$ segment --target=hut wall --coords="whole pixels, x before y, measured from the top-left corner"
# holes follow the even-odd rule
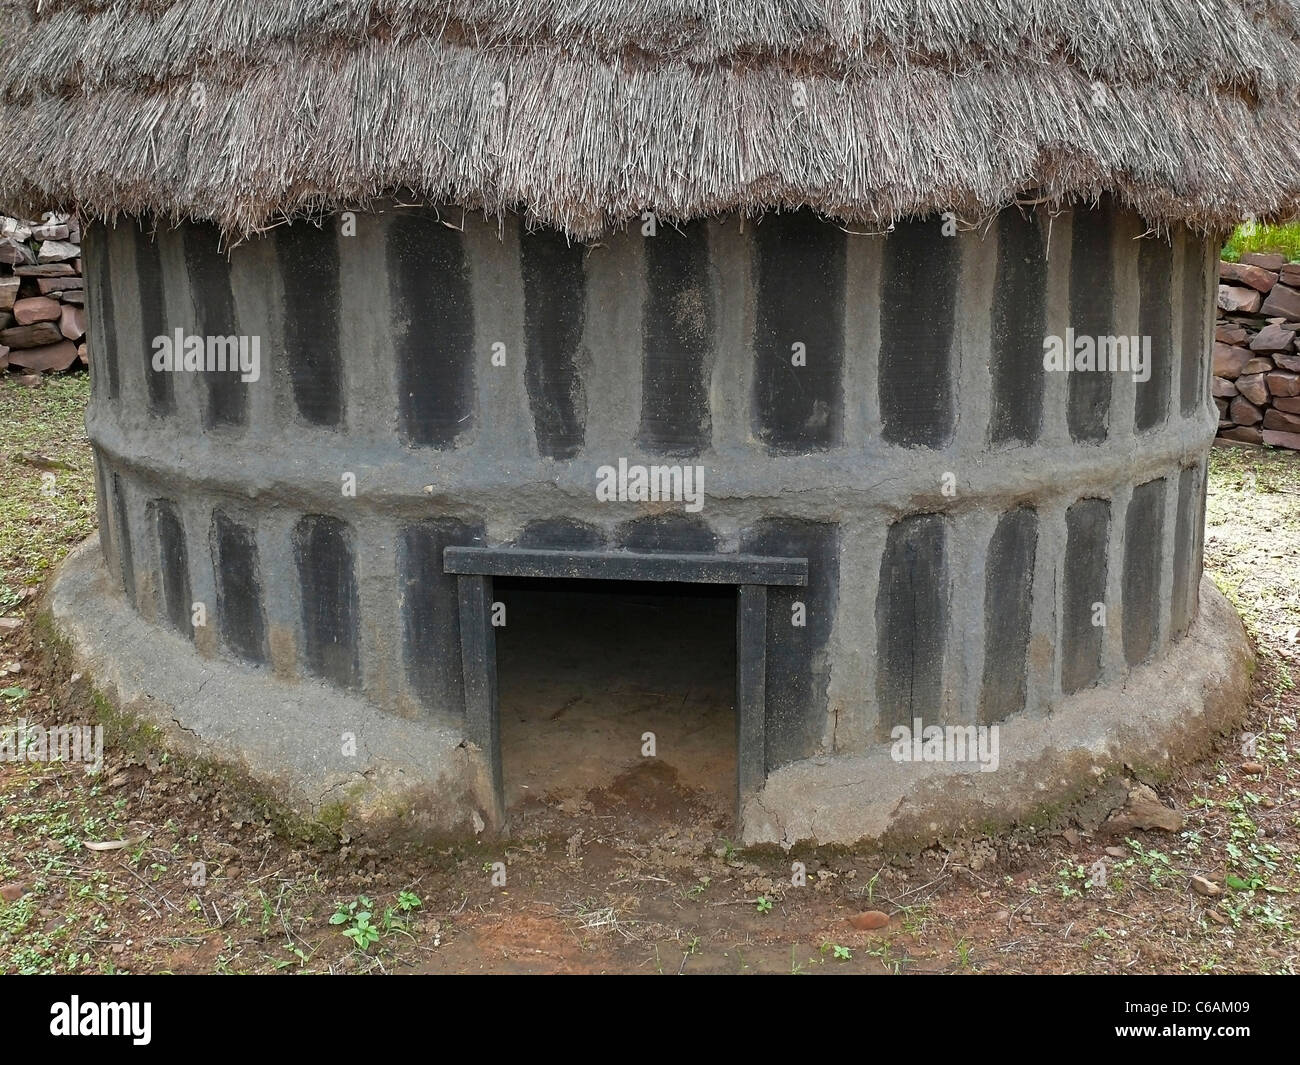
[[[888,235],[857,235],[803,212],[744,222],[732,217],[614,235],[590,247],[517,225],[413,208],[357,217],[353,236],[337,220],[281,227],[226,254],[211,227],[93,226],[86,239],[94,394],[87,420],[107,522],[102,549],[124,593],[143,614],[194,639],[198,651],[291,677],[311,674],[405,718],[457,725],[464,712],[454,577],[443,575],[442,548],[470,544],[759,552],[809,558],[809,586],[774,590],[769,601],[767,703],[768,769],[826,750],[861,751],[886,739],[893,724],[983,722],[1045,712],[1066,693],[1114,681],[1185,633],[1196,611],[1207,446],[1216,426],[1208,390],[1214,252],[1208,239],[1176,230],[1171,243],[1147,238],[1136,215],[1108,206],[1047,216],[1005,212],[988,228],[946,236],[940,217],[898,224]],[[1045,371],[1043,339],[1049,336],[1150,336],[1152,374]],[[701,465],[705,505],[599,501],[600,467]],[[261,375],[154,370],[155,341],[182,336],[257,338]],[[192,604],[203,603],[207,624],[192,626]]]

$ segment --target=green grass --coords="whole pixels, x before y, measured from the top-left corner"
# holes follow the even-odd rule
[[[47,974],[79,969],[93,954],[98,955],[108,926],[104,914],[128,901],[123,888],[114,884],[112,874],[88,866],[84,859],[84,841],[116,838],[126,830],[120,810],[122,801],[101,800],[98,786],[88,792],[67,787],[65,766],[36,765],[10,766],[0,781],[0,830],[24,843],[20,848],[0,853],[0,882],[24,884],[28,892],[12,903],[0,902],[0,974]]]
[[[1290,549],[1300,531],[1300,464],[1294,452],[1214,447],[1209,455],[1210,489],[1207,501],[1206,569],[1237,610],[1249,630],[1256,635],[1269,627],[1287,630],[1297,613],[1297,591]],[[1270,537],[1260,536],[1261,529],[1269,529]]]
[[[0,548],[0,614],[9,613],[44,579],[50,567],[65,555],[68,549],[95,530],[96,518],[92,456],[84,431],[84,413],[89,394],[88,375],[51,375],[37,388],[25,387],[0,373]],[[42,463],[49,459],[72,468],[46,469],[19,456]]]
[[[1247,222],[1237,229],[1222,250],[1221,259],[1237,263],[1243,254],[1252,252],[1281,253],[1290,261],[1300,260],[1300,222],[1279,226],[1266,225]]]

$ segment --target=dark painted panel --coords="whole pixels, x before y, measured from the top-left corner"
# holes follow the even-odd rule
[[[125,489],[120,477],[115,472],[112,476],[114,512],[114,541],[117,548],[120,576],[124,593],[133,607],[136,603],[136,588],[131,531]]]
[[[101,551],[106,566],[112,571],[118,568],[114,552],[114,540],[109,515],[109,494],[105,462],[96,453],[93,460],[96,484],[96,509]]]
[[[90,338],[88,346],[92,357],[92,370],[97,386],[106,390],[108,399],[118,399],[120,392],[120,370],[118,362],[118,339],[116,330],[110,252],[114,231],[102,223],[94,223],[88,226],[84,250],[91,279],[91,304],[88,308],[86,327]]]
[[[1036,513],[1032,508],[1022,507],[1002,515],[992,536],[987,557],[984,615],[985,625],[985,650],[979,720],[986,724],[1002,720],[1024,708],[1027,682],[1027,659],[1032,613],[1033,581],[1038,530]]]
[[[1016,209],[1003,210],[998,223],[998,259],[991,318],[992,376],[993,400],[989,434],[994,443],[1016,442],[1033,443],[1041,431],[1044,385],[1043,348],[1046,314],[1047,267],[1045,235],[1036,213],[1025,215]]]
[[[1136,381],[1135,427],[1138,432],[1152,429],[1166,422],[1169,405],[1173,363],[1172,316],[1174,297],[1172,290],[1173,246],[1166,240],[1157,237],[1142,239],[1139,258],[1140,306],[1139,334],[1143,338],[1150,337],[1150,377],[1146,382]]]
[[[877,637],[877,698],[883,731],[898,725],[911,726],[915,717],[930,725],[940,721],[944,658],[950,597],[946,520],[939,515],[925,514],[904,518],[890,527],[881,566],[876,607]]]
[[[1114,335],[1114,268],[1113,245],[1117,222],[1114,208],[1105,201],[1096,209],[1078,208],[1073,213],[1070,286],[1070,324],[1076,337],[1100,337]],[[1105,440],[1107,433],[1112,387],[1112,372],[1093,370],[1068,373],[1068,425],[1074,441],[1089,442]],[[1075,352],[1067,351],[1065,356],[1072,360]]]
[[[1066,514],[1067,538],[1065,562],[1062,631],[1062,690],[1068,694],[1092,685],[1100,678],[1104,627],[1093,625],[1094,603],[1105,603],[1110,506],[1106,500],[1082,499],[1069,507]]]
[[[396,216],[388,235],[387,254],[397,356],[400,424],[405,440],[412,445],[449,449],[473,426],[475,418],[474,385],[474,330],[471,286],[460,232],[443,225],[432,213],[404,213]]]
[[[398,576],[402,591],[403,646],[406,671],[412,688],[421,702],[438,713],[462,717],[465,707],[460,632],[457,577],[443,572],[443,549],[448,546],[482,544],[483,528],[454,519],[424,521],[405,528],[398,548]]]
[[[766,697],[766,766],[769,770],[816,753],[821,743],[826,722],[829,666],[825,653],[838,600],[838,526],[792,519],[768,518],[741,534],[741,550],[755,555],[808,558],[808,584],[804,587],[769,587],[767,592]],[[795,625],[795,603],[802,603],[802,625]]]
[[[135,263],[139,292],[142,349],[133,354],[142,365],[147,384],[150,411],[163,417],[175,413],[173,374],[170,370],[156,371],[151,364],[155,353],[154,343],[156,338],[171,338],[176,327],[168,320],[166,308],[166,289],[159,244],[152,234],[137,223],[133,228]]]
[[[230,263],[215,226],[207,223],[192,223],[185,226],[183,240],[190,292],[195,312],[197,333],[204,338],[238,336],[240,332],[231,284]],[[205,370],[202,374],[208,388],[205,423],[208,427],[242,425],[247,419],[247,386],[238,370]]]
[[[1195,525],[1195,544],[1191,560],[1192,578],[1191,617],[1195,619],[1199,611],[1199,593],[1203,570],[1204,540],[1208,484],[1208,462],[1201,464],[1198,470],[1200,497],[1200,505]]]
[[[1123,577],[1123,642],[1126,661],[1131,665],[1137,665],[1151,656],[1159,629],[1165,481],[1158,479],[1136,486],[1125,516],[1125,547]]]
[[[274,229],[274,238],[287,312],[284,321],[284,359],[298,413],[311,425],[340,426],[344,416],[339,325],[340,306],[339,253],[337,233],[331,228],[319,228],[305,222]]]
[[[545,548],[579,550],[595,550],[606,546],[606,536],[603,530],[590,524],[567,518],[550,518],[529,522],[518,537],[518,546],[529,548]]]
[[[1212,311],[1206,274],[1208,260],[1205,248],[1198,237],[1189,233],[1184,239],[1182,312],[1183,324],[1182,361],[1180,387],[1180,407],[1183,414],[1192,414],[1205,404],[1209,393],[1208,368],[1208,326]]]
[[[525,380],[540,455],[565,460],[577,455],[584,444],[587,402],[580,370],[586,291],[584,260],[586,249],[580,244],[570,244],[563,235],[549,229],[521,235],[521,263],[525,300],[526,355]]]
[[[1197,542],[1196,523],[1199,517],[1200,499],[1197,470],[1194,466],[1180,470],[1178,481],[1171,602],[1171,631],[1175,638],[1184,636],[1191,624],[1192,574],[1193,553]]]
[[[164,614],[174,629],[191,640],[194,632],[191,620],[192,599],[188,557],[183,524],[175,505],[169,501],[160,499],[151,502],[159,551]]]
[[[766,215],[753,233],[756,264],[755,322],[754,423],[757,437],[775,452],[800,453],[836,447],[841,441],[843,413],[843,344],[846,238],[838,226],[806,210],[795,213]],[[803,344],[806,365],[793,365],[794,344]]]
[[[717,537],[704,519],[698,516],[681,514],[667,514],[631,520],[620,525],[614,533],[617,545],[633,551],[664,551],[669,552],[686,551],[714,552],[717,546]]]
[[[210,539],[213,562],[220,632],[225,645],[242,658],[263,665],[267,660],[266,624],[262,603],[263,598],[260,577],[258,550],[253,530],[230,518],[221,511],[214,511]]]
[[[481,751],[486,760],[491,794],[488,818],[496,827],[503,823],[505,806],[501,751],[501,738],[497,670],[496,640],[491,623],[492,580],[479,576],[460,576],[458,580],[458,612],[461,622],[462,672],[464,679],[464,733],[467,740]]]
[[[359,652],[359,603],[354,568],[354,556],[351,531],[343,521],[329,516],[307,515],[296,524],[293,537],[300,587],[305,659],[310,672],[345,688],[359,688],[361,679]]]
[[[707,222],[699,221],[687,224],[680,232],[668,226],[644,241],[647,296],[643,310],[642,407],[638,443],[650,453],[695,456],[708,447],[711,439],[708,366],[713,344],[713,280],[710,266]]]
[[[735,697],[737,776],[737,807],[742,816],[746,804],[763,786],[767,775],[768,739],[766,733],[767,699],[768,598],[770,589],[760,584],[745,584],[736,589],[736,630],[735,645],[736,669]]]
[[[945,236],[939,219],[900,222],[885,240],[880,316],[879,395],[884,440],[906,446],[942,447],[951,438],[954,422],[952,354],[957,293],[960,271],[959,239]]]

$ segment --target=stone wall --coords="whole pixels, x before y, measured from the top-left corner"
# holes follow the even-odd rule
[[[1215,332],[1212,392],[1219,414],[1219,436],[1232,440],[1300,450],[1300,357],[1295,338],[1300,325],[1300,262],[1287,264],[1283,255],[1252,253],[1243,255],[1240,263],[1219,262],[1218,317]]]
[[[66,370],[76,362],[86,363],[84,291],[81,267],[80,224],[74,216],[49,213],[39,222],[0,215],[0,371],[10,368],[33,375],[43,372]]]

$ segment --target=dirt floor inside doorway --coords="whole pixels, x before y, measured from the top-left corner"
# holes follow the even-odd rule
[[[503,775],[511,827],[530,832],[545,828],[549,813],[582,814],[619,821],[640,831],[704,819],[723,832],[734,823],[736,786],[735,661],[735,589],[729,586],[647,582],[535,579],[497,579],[493,599],[504,606],[506,624],[496,628]]]

